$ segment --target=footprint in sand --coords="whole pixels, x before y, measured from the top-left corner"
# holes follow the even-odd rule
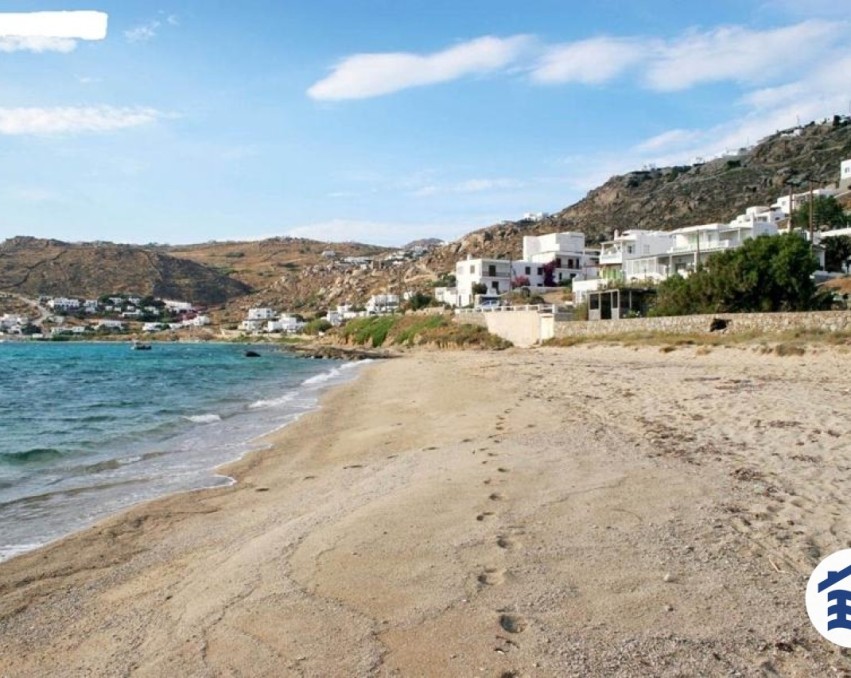
[[[509,469],[502,467],[498,467],[497,471],[501,473],[508,473],[509,471]]]
[[[525,619],[519,615],[507,614],[502,614],[499,618],[499,625],[506,631],[514,634],[521,633],[525,630],[527,623]]]
[[[494,568],[485,568],[477,577],[478,584],[482,586],[494,586],[503,584],[505,580],[505,570]]]
[[[502,549],[509,550],[516,548],[516,542],[508,536],[498,535],[496,541],[497,546]]]
[[[488,517],[492,516],[494,512],[484,512],[477,515],[476,518],[477,521],[483,521]]]

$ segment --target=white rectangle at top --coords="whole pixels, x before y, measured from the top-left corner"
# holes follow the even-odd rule
[[[108,16],[105,12],[93,11],[43,11],[41,12],[14,13],[0,12],[0,37],[43,37],[100,40],[106,38],[107,30]]]

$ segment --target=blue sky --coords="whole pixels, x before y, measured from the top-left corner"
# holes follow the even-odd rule
[[[774,131],[839,113],[851,114],[851,24],[841,2],[773,0],[653,1],[488,0],[254,1],[187,0],[172,2],[46,0],[42,2],[0,2],[0,11],[97,10],[109,15],[105,39],[0,36],[0,240],[17,234],[85,241],[185,243],[292,235],[325,240],[399,244],[421,237],[455,238],[471,230],[533,211],[558,211],[613,175],[651,164],[684,164],[756,141]]]

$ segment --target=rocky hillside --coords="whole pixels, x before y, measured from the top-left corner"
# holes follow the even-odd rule
[[[27,237],[16,237],[0,243],[0,290],[14,292],[31,297],[42,295],[96,298],[105,293],[130,293],[191,301],[201,305],[221,304],[250,292],[249,286],[210,267],[137,246],[102,243],[72,244],[54,240],[46,240]]]
[[[696,165],[643,170],[612,178],[577,203],[541,221],[506,222],[475,231],[453,243],[440,246],[432,239],[417,240],[406,248],[431,248],[429,253],[417,259],[383,263],[372,267],[345,262],[346,257],[374,257],[382,261],[389,249],[356,243],[326,243],[297,238],[274,238],[257,242],[216,242],[189,246],[148,248],[100,243],[71,245],[55,241],[15,238],[0,244],[0,289],[31,295],[41,294],[95,296],[108,292],[132,292],[185,299],[207,304],[227,302],[220,319],[227,321],[239,320],[249,306],[263,305],[305,313],[324,310],[341,303],[363,304],[371,294],[429,290],[441,275],[454,271],[456,261],[469,256],[520,258],[523,236],[570,230],[585,232],[590,244],[611,237],[613,231],[640,228],[668,230],[684,226],[730,220],[750,205],[767,205],[794,186],[796,191],[807,190],[811,179],[816,186],[832,184],[838,179],[840,161],[851,158],[851,119],[838,117],[830,121],[777,133],[742,153]]]
[[[838,180],[840,161],[851,158],[851,118],[837,117],[830,121],[779,132],[739,155],[717,159],[701,164],[636,171],[613,177],[578,202],[541,221],[509,222],[479,230],[435,252],[425,263],[437,270],[450,270],[452,262],[465,255],[519,257],[522,253],[522,237],[560,231],[582,231],[592,244],[610,238],[614,230],[643,229],[670,230],[684,226],[730,220],[751,205],[769,205],[792,186],[796,192],[807,191],[811,179],[816,187],[833,184]]]
[[[195,245],[161,247],[156,249],[175,257],[188,259],[215,269],[221,273],[244,283],[257,290],[261,290],[274,284],[283,277],[289,278],[298,277],[300,272],[348,257],[358,257],[380,255],[391,250],[387,248],[358,243],[329,243],[301,238],[279,237],[260,241],[238,242],[213,242]]]

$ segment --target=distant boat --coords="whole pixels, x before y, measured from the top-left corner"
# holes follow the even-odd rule
[[[141,342],[137,340],[133,340],[131,344],[131,350],[151,350],[152,347],[150,343]]]

